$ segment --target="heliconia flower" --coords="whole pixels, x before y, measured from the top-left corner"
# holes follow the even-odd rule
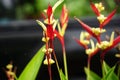
[[[44,35],[42,39],[44,41],[51,39],[49,38],[53,39],[55,35],[54,31],[58,21],[57,19],[52,26],[51,24],[48,25],[44,25],[44,23],[38,20],[35,21],[42,27],[43,31],[43,35]]]
[[[102,59],[103,58],[107,51],[108,51],[113,48],[118,44],[120,43],[120,36],[118,36],[118,37],[114,39],[114,33],[113,31],[110,39],[110,42],[106,42],[100,45],[101,46],[98,45],[103,51],[101,55]],[[108,43],[109,43],[109,44],[108,45]]]
[[[48,52],[48,53],[52,53],[53,49],[52,48],[48,48],[48,51],[45,47],[42,51],[45,53]]]
[[[103,7],[102,3],[97,3],[95,4],[91,2],[91,7],[93,11],[94,11],[97,16],[98,19],[100,23],[100,28],[104,27],[107,23],[109,23],[113,16],[115,15],[117,8],[114,9],[116,10],[113,10],[107,17],[103,17],[105,16],[100,13],[100,12],[104,10],[104,5]]]
[[[97,45],[100,49],[104,50],[112,45],[113,45],[114,36],[114,32],[112,32],[111,36],[110,41],[103,41],[99,44],[98,42]]]
[[[91,1],[91,7],[93,11],[94,11],[97,16],[98,19],[100,23],[100,28],[102,28],[108,23],[109,23],[113,16],[115,15],[117,8],[114,9],[116,10],[113,10],[107,17],[103,17],[105,16],[100,13],[103,9],[104,11],[104,6],[103,8],[102,3],[97,4],[99,3],[96,4],[93,4]]]
[[[95,7],[97,8],[99,12],[103,11],[105,9],[102,3],[101,2],[99,3],[95,3]]]
[[[55,63],[55,61],[51,58],[49,58],[49,60],[46,58],[45,59],[43,62],[45,65],[51,64],[50,65]],[[47,62],[49,61],[49,63]]]
[[[68,11],[65,5],[64,5],[62,9],[61,17],[60,18],[60,22],[61,24],[58,23],[58,31],[56,30],[54,30],[54,32],[56,35],[56,36],[60,41],[62,45],[63,50],[65,46],[64,45],[64,37],[65,31],[67,27],[68,21]]]
[[[65,5],[64,5],[62,9],[61,17],[60,18],[61,28],[61,32],[60,32],[62,36],[66,33],[65,32],[68,22],[68,11]]]
[[[48,4],[47,15],[49,20],[52,14],[52,7],[49,5]]]
[[[13,66],[11,62],[10,64],[9,64],[6,66],[7,70],[5,70],[6,74],[8,78],[8,80],[15,80],[16,76],[16,66],[13,70]]]
[[[45,48],[42,50],[46,55],[46,57],[44,61],[43,62],[45,65],[52,64],[56,62],[52,59],[51,54],[53,51],[53,49],[51,48]],[[48,59],[49,59],[49,60],[48,61]]]
[[[57,23],[58,25],[58,20],[56,20],[54,19],[54,15],[53,15],[55,11],[55,9],[65,0],[58,0],[54,6],[52,7],[49,3],[47,10],[44,10],[45,14],[46,18],[45,16],[44,23],[38,20],[36,20],[39,25],[43,28],[43,35],[42,42],[43,40],[46,44],[46,46],[44,50],[43,50],[45,54],[46,57],[43,63],[46,65],[48,65],[48,70],[50,78],[50,80],[52,80],[51,65],[51,64],[55,63],[56,60],[56,64],[58,64],[54,50],[54,48],[53,41],[55,36],[58,36],[58,34],[56,30],[55,30]],[[62,43],[63,44],[64,44],[63,37],[60,37],[60,39]],[[52,58],[52,54],[51,56],[52,53],[55,59],[55,62]]]
[[[106,32],[106,30],[105,29],[95,28],[91,28],[93,33],[98,36],[102,33]]]
[[[88,34],[90,33],[85,32],[81,32],[80,37],[80,39],[79,40],[75,38],[74,38],[76,42],[86,49],[88,49],[89,40],[86,39],[91,36]]]
[[[86,49],[86,54],[92,56],[96,54],[99,50],[97,47],[95,47],[93,40],[90,40],[91,46],[91,48]]]
[[[94,11],[97,16],[100,16],[100,11],[96,6],[94,3],[90,2],[91,7],[93,11]]]
[[[55,20],[54,19],[53,15],[56,9],[64,0],[58,0],[52,8],[49,3],[47,10],[44,10],[44,11],[47,15],[48,18],[44,20],[44,23],[49,24],[53,24]]]
[[[100,24],[101,24],[105,21],[106,17],[104,15],[100,14],[101,15],[96,18],[99,20]]]
[[[54,37],[54,33],[52,25],[47,25],[47,29],[46,36],[47,37],[51,39],[55,38]]]
[[[96,28],[92,28],[77,18],[75,18],[82,26],[90,35],[96,38],[99,43],[100,43],[100,34],[106,31],[104,29]]]
[[[49,48],[52,48],[53,51],[54,49],[53,50],[53,44],[54,34],[55,26],[57,25],[57,21],[55,21],[54,17],[53,19],[53,14],[52,7],[49,5],[46,13],[48,18],[44,20],[44,23],[40,22],[42,21],[36,20],[39,25],[43,28],[43,35],[42,42],[43,40],[46,44],[46,50],[45,55],[46,53],[46,59],[44,60],[44,64],[48,65],[49,67],[51,63],[52,65],[54,62],[54,61],[51,56],[51,54],[49,53],[52,53],[52,51],[51,52],[49,50]],[[46,23],[46,25],[43,24]]]
[[[53,24],[55,20],[54,20],[52,7],[51,7],[49,3],[46,14],[47,15],[47,19],[44,20],[44,23],[49,24]]]
[[[56,9],[64,0],[58,0],[54,5],[52,8],[52,12],[54,13]],[[47,11],[45,8],[44,12],[46,13]]]
[[[75,18],[82,26],[90,35],[94,35],[95,37],[95,35],[92,31],[91,27],[86,24],[77,18],[75,16]]]
[[[102,28],[107,24],[109,23],[112,18],[115,14],[117,10],[117,8],[115,8],[106,18],[101,24],[100,28]]]

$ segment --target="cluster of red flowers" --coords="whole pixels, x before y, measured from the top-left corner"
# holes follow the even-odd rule
[[[50,68],[51,64],[55,63],[56,61],[57,67],[58,65],[58,64],[56,56],[54,49],[54,44],[53,46],[54,38],[57,37],[59,39],[62,45],[63,53],[65,52],[64,40],[64,36],[65,32],[68,22],[68,10],[67,10],[65,5],[63,6],[62,11],[60,18],[60,22],[59,20],[54,18],[54,14],[55,10],[63,1],[64,0],[58,0],[54,6],[52,7],[49,3],[47,10],[43,11],[45,12],[44,19],[45,17],[44,22],[44,23],[38,20],[37,21],[39,25],[43,28],[43,36],[42,41],[44,41],[46,45],[45,49],[43,50],[46,56],[45,61],[44,59],[44,64],[48,65],[48,69],[50,77],[51,79],[51,70]],[[52,54],[54,57],[55,61],[52,59]],[[56,28],[57,25],[57,30]],[[66,60],[65,61],[66,63]]]
[[[91,7],[93,11],[96,15],[99,22],[99,26],[98,28],[94,28],[89,26],[77,18],[75,18],[82,26],[87,32],[81,32],[80,39],[81,40],[75,39],[75,40],[86,49],[86,53],[90,56],[91,56],[95,55],[98,51],[102,50],[101,57],[103,60],[104,58],[105,53],[116,46],[120,41],[120,36],[119,36],[114,39],[114,32],[112,32],[110,39],[110,41],[102,41],[100,37],[101,35],[101,33],[106,32],[106,30],[102,28],[106,26],[105,25],[109,23],[113,16],[115,15],[117,8],[115,8],[107,17],[103,17],[105,16],[100,12],[103,11],[105,9],[103,5],[101,4],[103,3],[97,3],[95,4],[91,2],[90,1]],[[94,42],[93,40],[89,38],[89,40],[88,37],[90,37],[90,36],[94,37],[97,41],[96,46],[95,48]],[[91,47],[93,48],[88,48],[88,44],[91,43]]]

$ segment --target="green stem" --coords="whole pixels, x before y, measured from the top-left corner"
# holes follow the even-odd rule
[[[87,63],[88,71],[87,80],[89,80],[90,71],[90,67],[91,55],[88,55],[88,65]]]
[[[63,53],[63,58],[64,64],[64,68],[66,79],[67,80],[68,80],[68,76],[67,63],[66,53],[64,41],[64,37],[62,37],[61,40],[62,47]]]
[[[63,55],[64,67],[66,78],[66,80],[68,80],[68,74],[67,65],[67,61],[65,48],[64,46],[63,51]]]

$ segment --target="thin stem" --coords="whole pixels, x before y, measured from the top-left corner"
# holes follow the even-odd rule
[[[65,47],[63,47],[63,55],[64,67],[66,78],[66,80],[68,80],[68,74],[67,65],[67,61],[66,54]]]
[[[54,51],[53,54],[55,61],[57,67],[58,73],[59,71],[59,77],[60,75],[60,70],[58,62]],[[60,78],[61,78],[61,77],[60,76]]]
[[[50,57],[48,53],[47,55],[48,65],[48,69],[50,80],[52,80],[52,77],[51,66],[49,62],[50,62],[49,59]]]
[[[57,69],[59,73],[59,76],[60,76],[60,68],[59,67],[58,61],[54,50],[54,46],[53,45],[51,46],[53,50],[53,54],[57,68]],[[52,41],[52,44],[53,44],[53,41]],[[61,78],[61,77],[60,78]],[[62,80],[62,79],[61,80]]]
[[[105,75],[104,67],[103,63],[103,59],[101,59],[101,63],[102,71],[102,77],[106,76]]]
[[[91,55],[88,55],[88,65],[87,63],[88,71],[87,80],[89,80],[90,71],[90,67]]]

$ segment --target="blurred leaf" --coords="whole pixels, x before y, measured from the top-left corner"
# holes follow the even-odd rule
[[[61,80],[66,80],[66,77],[63,72],[61,68],[59,71],[60,77]]]
[[[26,3],[23,7],[23,12],[26,14],[33,14],[34,13],[34,9],[32,5],[28,3]]]
[[[116,66],[112,66],[114,67],[110,68],[106,75],[103,77],[103,80],[119,80],[117,76],[114,72]]]
[[[88,78],[88,80],[101,80],[101,78],[95,73],[87,68],[83,68],[85,69],[85,72]]]
[[[120,77],[120,63],[118,66],[118,75],[117,73],[119,79]]]
[[[35,80],[36,77],[40,67],[44,58],[44,54],[45,55],[42,50],[44,50],[42,49],[46,47],[44,45],[42,48],[38,50],[38,51],[35,55],[26,66],[25,68],[19,77],[18,80]]]
[[[103,73],[103,77],[107,72],[108,74],[109,69],[110,71],[110,66],[107,65],[105,61],[103,61],[103,67],[102,69]]]
[[[108,65],[104,60],[103,63],[103,69],[102,67],[103,71],[103,80],[118,80],[118,78],[116,74],[114,72],[116,66],[113,66],[112,68],[109,66]]]

